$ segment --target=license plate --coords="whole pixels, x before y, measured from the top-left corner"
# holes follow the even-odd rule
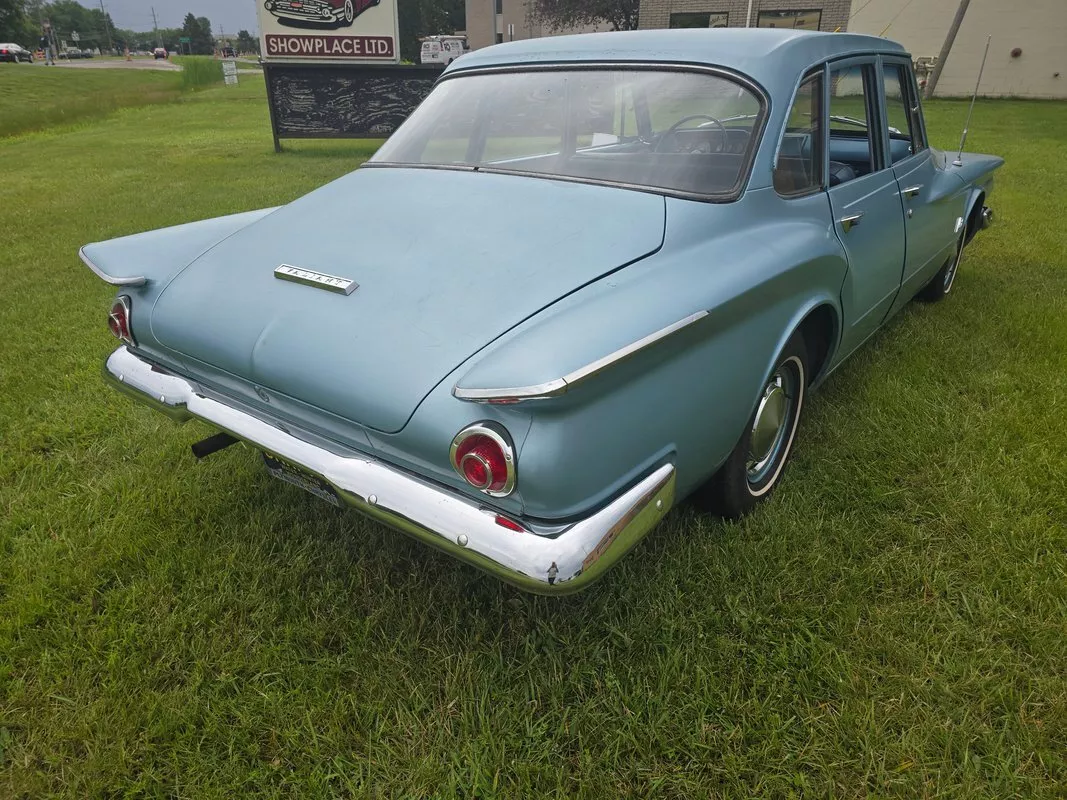
[[[301,468],[264,453],[263,458],[268,471],[273,477],[302,489],[338,507],[342,506],[340,499],[333,488],[325,481],[317,476],[306,471]]]

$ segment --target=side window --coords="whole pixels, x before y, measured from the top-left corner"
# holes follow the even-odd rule
[[[778,193],[787,196],[806,194],[822,188],[822,162],[823,140],[821,133],[822,76],[821,72],[804,79],[798,89],[786,123],[773,176],[774,187]]]
[[[896,163],[925,148],[918,119],[918,101],[913,98],[909,75],[904,65],[883,65],[883,78],[891,159],[892,163]]]
[[[829,133],[829,170],[831,186],[851,180],[876,170],[878,162],[875,142],[869,120],[874,118],[870,77],[872,68],[862,64],[830,70]]]

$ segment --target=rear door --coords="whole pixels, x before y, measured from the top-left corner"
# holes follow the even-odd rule
[[[896,180],[883,151],[876,71],[878,59],[873,57],[830,63],[827,87],[828,131],[828,191],[836,232],[847,253],[849,269],[842,291],[842,308],[845,315],[842,352],[847,353],[859,345],[875,331],[886,317],[899,291],[905,255],[904,213]]]
[[[896,305],[901,306],[933,276],[954,252],[955,242],[963,224],[964,184],[954,176],[946,174],[935,165],[933,153],[927,145],[923,128],[920,103],[910,64],[907,60],[883,56],[880,65],[880,80],[883,100],[883,140],[904,206],[906,234],[906,254],[902,277],[903,289]]]

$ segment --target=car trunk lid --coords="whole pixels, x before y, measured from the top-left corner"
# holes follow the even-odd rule
[[[162,345],[261,387],[280,392],[384,433],[400,430],[428,392],[468,357],[521,321],[583,285],[657,250],[663,240],[664,199],[648,193],[553,180],[448,170],[363,168],[278,210],[224,240],[192,262],[162,292],[152,312],[152,331]],[[359,286],[349,295],[276,278],[275,270],[283,265],[353,280]]]

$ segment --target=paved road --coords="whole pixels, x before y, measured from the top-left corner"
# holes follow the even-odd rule
[[[56,66],[66,68],[89,69],[143,69],[167,71],[181,71],[180,66],[168,60],[160,59],[150,59],[141,57],[126,61],[122,59],[107,58],[77,59],[72,61],[60,60],[56,62]],[[33,64],[41,66],[47,65],[45,60],[38,60]]]

